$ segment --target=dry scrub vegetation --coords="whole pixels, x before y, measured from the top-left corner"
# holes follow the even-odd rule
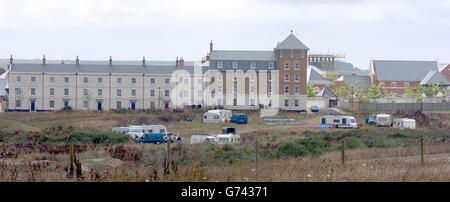
[[[416,131],[399,131],[387,128],[376,128],[368,127],[358,130],[319,130],[314,128],[320,118],[314,115],[290,113],[280,113],[279,118],[294,118],[304,123],[300,125],[266,127],[256,113],[250,113],[250,124],[246,125],[221,124],[217,125],[205,125],[201,123],[202,111],[183,111],[173,112],[151,111],[131,112],[56,112],[34,113],[8,113],[0,114],[0,181],[92,181],[96,182],[119,181],[157,182],[182,181],[450,181],[450,133],[446,127],[437,129],[437,125],[419,123],[420,129]],[[170,158],[167,157],[167,145],[142,145],[133,143],[130,139],[110,132],[112,127],[143,123],[148,124],[165,124],[170,131],[185,137],[182,143],[170,145]],[[223,126],[235,126],[242,137],[242,144],[221,146],[211,145],[188,145],[191,132],[201,132],[218,133]],[[418,145],[421,136],[425,141],[425,165],[421,164]],[[341,165],[340,140],[345,137],[346,159],[345,165]],[[427,123],[427,117],[449,118],[448,114],[427,114],[422,122]],[[259,163],[257,167],[256,161],[256,143],[258,138]],[[192,119],[193,123],[186,123],[185,119]]]

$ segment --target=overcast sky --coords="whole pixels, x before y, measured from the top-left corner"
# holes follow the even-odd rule
[[[76,55],[80,55],[80,59],[107,60],[111,54],[113,59],[128,60],[139,60],[145,55],[148,60],[174,60],[178,56],[182,56],[187,60],[200,60],[209,49],[209,41],[214,40],[215,49],[272,50],[277,43],[289,35],[290,30],[314,52],[333,52],[346,54],[346,60],[366,70],[370,59],[393,59],[438,60],[443,63],[450,62],[450,0],[342,0],[338,1],[324,0],[283,0],[279,1],[261,0],[88,0],[0,0],[0,58],[8,58],[11,53],[17,58],[41,58],[44,53],[50,59],[74,59]]]

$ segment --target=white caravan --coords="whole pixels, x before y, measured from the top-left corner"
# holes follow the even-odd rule
[[[191,136],[190,143],[191,144],[201,144],[206,142],[209,143],[215,144],[217,140],[217,137],[213,135],[207,134],[194,134]]]
[[[132,138],[139,138],[143,136],[144,134],[161,133],[168,135],[167,134],[167,130],[165,126],[161,125],[131,125],[133,126],[125,127],[119,127],[111,129],[114,131],[112,132],[114,132],[130,136]]]
[[[390,114],[377,114],[376,117],[376,125],[378,126],[391,127],[392,125],[392,118]]]
[[[393,128],[402,130],[407,129],[416,129],[416,120],[412,119],[404,118],[400,118],[398,119],[394,119]]]
[[[320,125],[322,126],[326,126],[334,128],[359,128],[358,123],[357,125],[356,119],[352,116],[324,116],[322,117],[321,118]]]
[[[217,135],[217,144],[239,144],[240,142],[240,135],[236,134],[219,134],[221,135]]]
[[[233,113],[229,110],[209,110],[208,112],[204,113],[203,118],[203,123],[222,123],[229,122],[231,118],[232,114]]]

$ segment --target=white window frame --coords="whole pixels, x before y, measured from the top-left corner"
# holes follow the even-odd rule
[[[131,84],[136,84],[137,83],[137,79],[135,78],[131,78]]]
[[[69,83],[70,82],[70,78],[68,77],[64,77],[64,83]]]
[[[284,64],[284,69],[286,70],[290,70],[290,62],[289,61],[285,61]]]
[[[89,90],[87,89],[83,89],[83,94],[84,96],[88,96],[89,94]]]
[[[50,96],[54,96],[55,94],[55,88],[50,88],[49,90],[49,94]]]
[[[275,62],[269,62],[268,65],[268,69],[274,69],[275,64],[273,63]]]
[[[65,88],[64,91],[64,96],[69,96],[70,94],[70,92],[68,88]],[[66,94],[66,92],[67,92],[67,93]]]
[[[296,70],[300,70],[301,66],[299,61],[295,61],[294,65],[294,69]]]
[[[51,108],[55,108],[55,101],[54,100],[50,100],[49,103],[49,107]]]
[[[97,82],[98,84],[102,84],[103,82],[103,78],[102,77],[98,77]]]
[[[294,85],[294,91],[295,95],[299,95],[300,93],[300,88],[297,84],[295,87]]]
[[[285,73],[284,80],[286,82],[290,82],[290,77],[289,73]]]
[[[136,97],[137,92],[136,89],[131,89],[131,95],[132,97]]]
[[[30,90],[30,94],[31,96],[35,96],[36,94],[36,88],[31,88]]]
[[[151,78],[150,81],[151,84],[155,84],[156,83],[156,79],[155,78]]]
[[[55,81],[55,77],[50,77],[49,81],[52,83],[56,82]]]
[[[151,97],[155,97],[156,93],[155,95],[155,90],[153,89],[150,90],[150,95]]]
[[[89,83],[89,78],[88,77],[84,77],[83,79],[83,83]]]
[[[409,87],[410,85],[410,83],[408,82],[404,82],[404,87]]]
[[[118,97],[122,97],[122,89],[117,89],[116,92],[116,96]]]
[[[290,93],[290,88],[287,84],[285,87],[284,85],[284,93],[285,95],[289,95]]]
[[[16,82],[19,83],[21,82],[21,76],[17,76],[16,78]]]
[[[34,82],[32,83],[36,82],[36,78],[37,77],[33,76],[30,78],[31,82]]]
[[[103,89],[97,89],[97,95],[99,96],[103,96]]]

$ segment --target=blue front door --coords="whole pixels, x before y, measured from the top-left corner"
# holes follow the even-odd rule
[[[34,112],[35,110],[36,112],[35,104],[35,100],[31,100],[30,106],[31,104],[30,109],[30,111]]]

